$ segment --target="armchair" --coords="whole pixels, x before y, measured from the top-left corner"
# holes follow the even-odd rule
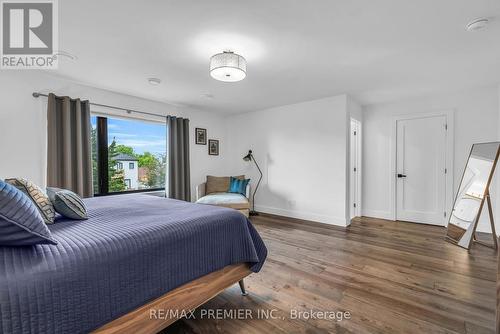
[[[196,203],[200,204],[204,204],[220,206],[231,208],[237,210],[249,218],[250,202],[249,200],[251,191],[250,188],[250,184],[247,185],[245,193],[245,196],[238,194],[233,193],[221,192],[206,194],[206,182],[196,185]]]

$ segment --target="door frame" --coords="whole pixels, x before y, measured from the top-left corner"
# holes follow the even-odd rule
[[[362,122],[359,120],[354,118],[350,118],[349,128],[350,126],[349,141],[349,194],[349,221],[353,218],[357,216],[359,217],[363,215],[362,210],[362,139]],[[352,139],[354,135],[352,131],[356,130],[356,139],[355,143],[356,155],[354,158],[352,155]],[[355,161],[356,169],[356,174],[354,174],[353,167],[353,160]],[[356,202],[356,209],[352,208]],[[355,127],[352,126],[354,122]]]
[[[447,129],[446,140],[446,150],[445,167],[447,170],[445,182],[445,202],[446,218],[443,214],[443,222],[442,226],[446,226],[453,205],[454,173],[454,118],[455,110],[443,110],[431,112],[406,114],[394,116],[392,120],[391,149],[390,159],[391,169],[390,183],[391,185],[391,215],[393,220],[397,221],[397,182],[396,178],[397,170],[397,125],[398,121],[408,120],[440,116],[445,116],[446,118]]]

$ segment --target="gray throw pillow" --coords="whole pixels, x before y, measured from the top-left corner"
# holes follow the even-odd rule
[[[43,219],[46,224],[53,224],[55,217],[55,211],[53,206],[47,195],[37,185],[30,181],[22,178],[11,178],[4,181],[20,190],[32,200],[37,207]]]
[[[57,244],[43,220],[37,207],[32,200],[17,188],[1,180],[0,181],[0,246],[28,246],[38,244]]]
[[[80,220],[88,219],[86,206],[80,196],[69,190],[57,188],[47,187],[47,193],[50,200],[54,206],[56,211],[60,214],[68,218]]]

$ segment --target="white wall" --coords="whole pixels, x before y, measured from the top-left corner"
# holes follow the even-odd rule
[[[493,178],[497,179],[492,181],[496,184],[496,187],[495,198],[493,198],[493,203],[495,206],[495,226],[497,234],[498,235],[500,235],[500,220],[499,222],[500,216],[500,176],[498,175],[500,172],[500,166],[497,166],[496,177]],[[497,141],[500,141],[500,85],[498,85],[497,90],[497,98],[498,96],[497,104],[498,108],[497,109],[498,118],[497,129]]]
[[[391,149],[391,134],[392,118],[397,115],[447,110],[454,110],[455,115],[454,182],[454,197],[458,187],[469,152],[471,145],[479,142],[496,141],[499,136],[499,92],[497,86],[492,86],[450,94],[412,99],[391,103],[367,106],[363,108],[363,150],[364,154],[363,171],[363,214],[367,216],[390,219],[392,218],[390,193],[391,189],[391,181],[394,176],[391,172],[391,161],[393,153]],[[490,230],[482,221],[479,227],[480,230]]]
[[[348,126],[347,95],[334,97],[279,107],[228,117],[228,135],[230,143],[228,160],[229,172],[234,175],[244,173],[252,179],[251,183],[253,188],[258,180],[258,173],[253,163],[244,162],[242,158],[251,148],[264,174],[262,182],[256,198],[256,207],[257,211],[345,226],[347,217],[346,206],[347,193],[346,184],[346,173]]]
[[[176,115],[190,118],[191,154],[191,181],[193,195],[195,185],[204,181],[207,174],[225,174],[224,161],[227,149],[226,130],[223,117],[214,113],[210,113],[174,106],[164,103],[144,99],[86,86],[68,80],[48,75],[42,71],[32,71],[2,71],[0,78],[0,158],[0,178],[15,177],[24,177],[32,180],[41,186],[45,186],[46,170],[45,164],[46,158],[46,98],[33,98],[31,94],[36,91],[44,93],[53,92],[58,95],[66,95],[76,98],[88,99],[93,102],[145,111],[162,115]],[[220,156],[209,156],[207,146],[194,144],[194,127],[202,127],[207,129],[209,138],[220,139]],[[116,112],[110,109],[93,108],[93,111],[112,113]]]
[[[347,110],[349,114],[350,118],[352,118],[361,122],[363,121],[363,109],[361,105],[354,99],[350,96],[347,96]]]

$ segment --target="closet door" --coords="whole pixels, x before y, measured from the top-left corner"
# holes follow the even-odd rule
[[[446,219],[445,209],[446,195],[446,127],[446,116],[431,116],[397,121],[397,163],[396,216],[398,220],[437,225],[445,225]]]

